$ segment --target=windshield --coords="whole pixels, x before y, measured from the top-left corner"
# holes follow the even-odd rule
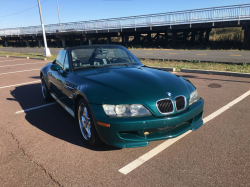
[[[97,46],[89,46],[91,47],[80,48],[76,48],[71,50],[71,60],[73,69],[76,69],[94,67],[92,68],[107,66],[125,65],[136,64],[141,65],[140,61],[135,57],[125,48],[117,46],[107,46],[103,47]]]

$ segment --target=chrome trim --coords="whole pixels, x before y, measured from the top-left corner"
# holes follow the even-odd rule
[[[74,117],[75,117],[75,115],[73,111],[74,110],[72,110],[64,104],[52,93],[51,92],[51,96],[65,109],[68,113]]]
[[[172,100],[168,98],[163,98],[165,99],[161,99],[157,101],[156,102],[156,106],[158,110],[161,114],[170,114],[174,113],[175,107],[175,106]],[[172,103],[173,107],[173,111],[172,112],[162,113],[159,109],[157,104],[160,100],[161,102],[163,100],[170,100]]]
[[[69,85],[65,84],[65,88],[69,90],[70,88],[70,90],[74,90],[75,88]]]
[[[66,111],[72,115],[74,117],[75,117],[74,112],[69,108],[65,105],[64,107]]]
[[[91,137],[91,124],[92,126],[91,122],[91,118],[89,116],[87,108],[83,103],[81,103],[78,110],[78,119],[81,132],[85,140],[89,140]]]
[[[179,95],[179,96],[176,96],[174,100],[175,108],[177,112],[181,112],[181,111],[185,110],[187,104],[186,99],[187,98],[183,95]],[[176,98],[178,97],[184,97],[184,101],[185,105],[184,103],[184,108],[181,110],[177,110],[176,102]]]
[[[74,84],[67,81],[64,82],[64,87],[69,90],[74,91],[72,90],[77,89],[78,86],[74,85]]]

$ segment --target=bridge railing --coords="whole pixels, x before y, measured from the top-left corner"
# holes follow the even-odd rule
[[[73,31],[96,32],[100,30],[107,30],[107,32],[114,29],[119,30],[130,28],[135,29],[142,27],[167,26],[177,25],[184,24],[190,24],[190,28],[194,23],[212,23],[224,21],[236,21],[240,22],[242,20],[250,19],[250,4],[244,4],[240,5],[229,6],[208,8],[182,11],[171,12],[156,14],[145,15],[126,17],[107,19],[87,21],[73,22],[59,24],[55,24],[45,25],[45,29],[46,33],[66,32]],[[0,36],[13,35],[36,34],[42,33],[42,29],[41,26],[32,26],[28,27],[24,27],[5,29],[0,29]]]

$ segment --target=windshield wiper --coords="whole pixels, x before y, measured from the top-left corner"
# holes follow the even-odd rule
[[[89,66],[85,66],[77,68],[73,69],[75,70],[84,69],[90,69],[99,68],[111,66],[112,65],[93,65]]]
[[[80,67],[73,69],[76,70],[85,69],[89,69],[100,68],[97,66],[82,66],[84,67]]]
[[[132,65],[136,65],[136,63],[120,63],[122,64],[118,63],[116,64],[114,63],[112,64],[101,65],[97,65],[85,66],[76,68],[73,70],[88,69],[103,68],[104,67],[119,66],[125,66]]]
[[[136,63],[120,63],[122,64],[119,63],[117,64],[112,65],[115,66],[123,66],[136,65]]]

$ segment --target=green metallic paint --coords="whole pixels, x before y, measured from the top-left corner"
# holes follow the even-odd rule
[[[126,146],[126,142],[129,140],[131,147],[133,143],[136,144],[139,142],[141,143],[148,144],[149,141],[153,141],[163,139],[167,139],[176,137],[202,123],[202,118],[204,102],[201,98],[199,101],[188,107],[188,109],[176,115],[169,115],[161,117],[152,116],[138,117],[111,118],[107,116],[100,105],[96,105],[92,104],[90,105],[92,110],[95,115],[96,120],[99,121],[110,124],[110,128],[99,126],[96,127],[99,135],[103,141],[109,144],[112,144],[118,147],[122,147]],[[191,120],[193,120],[191,124],[180,128],[176,131],[157,133],[153,135],[148,136],[144,136],[144,132],[150,129],[161,128],[168,126],[172,126],[184,123],[185,122]],[[128,133],[122,136],[118,132],[127,132],[134,132],[132,133]],[[136,133],[139,135],[132,135]]]
[[[58,71],[62,68],[57,64],[52,64],[51,67],[52,70],[54,71]]]
[[[196,89],[192,86],[190,89],[191,84],[182,80],[176,76],[168,72],[150,68],[141,66],[120,66],[118,67],[109,67],[97,69],[83,70],[75,73],[79,80],[76,84],[80,84],[84,79],[84,83],[81,89],[88,99],[89,103],[96,104],[141,104],[148,108],[153,115],[160,116],[164,116],[156,109],[156,101],[167,97],[165,93],[170,92],[173,94],[172,98],[180,95],[184,95],[187,99],[187,104],[188,106],[189,97],[190,93]]]
[[[97,132],[102,140],[107,143],[119,147],[130,147],[147,146],[149,141],[172,138],[180,135],[188,130],[201,126],[204,103],[202,99],[189,106],[189,95],[196,89],[189,80],[164,71],[143,66],[142,64],[134,65],[114,66],[91,69],[85,69],[74,71],[70,68],[69,72],[61,71],[52,71],[56,65],[52,62],[42,68],[41,73],[44,77],[48,88],[62,103],[76,113],[76,107],[77,103],[76,98],[83,97],[89,105],[93,116],[98,121],[110,124],[110,128],[96,125]],[[146,107],[152,115],[141,117],[108,117],[102,108],[102,104],[140,104]],[[182,95],[186,97],[187,104],[185,109],[181,112],[175,111],[171,114],[161,114],[156,107],[156,102],[161,99],[168,98],[166,95],[167,91],[173,93],[171,98],[172,102],[176,96]],[[180,124],[190,121],[174,130],[164,132],[152,133],[145,137],[144,132],[150,129],[161,128]],[[69,53],[71,48],[65,51]]]

